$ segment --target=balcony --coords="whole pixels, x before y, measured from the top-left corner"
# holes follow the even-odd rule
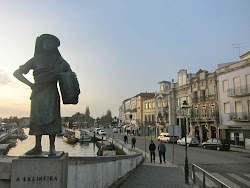
[[[233,88],[227,90],[228,97],[239,97],[250,96],[250,85],[245,85],[247,86],[241,86]]]
[[[126,108],[125,113],[130,112],[131,112],[131,109],[127,109]]]
[[[131,112],[137,112],[137,110],[138,109],[135,108],[131,109]]]
[[[206,97],[208,101],[211,101],[215,100],[215,94],[210,94]]]
[[[250,114],[246,112],[238,112],[234,113],[230,113],[229,115],[229,119],[235,121],[245,122],[249,122],[250,120]]]
[[[218,114],[214,114],[216,113],[212,114],[211,116],[193,116],[195,115],[191,116],[191,121],[194,122],[202,122],[207,121],[205,122],[213,121],[217,121],[219,117]]]

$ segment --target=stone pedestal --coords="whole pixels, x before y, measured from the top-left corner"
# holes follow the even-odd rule
[[[23,156],[13,160],[12,164],[11,177],[11,188],[59,188],[57,187],[63,188],[67,188],[68,165],[68,154],[63,152],[60,156],[56,155],[55,157],[45,157],[43,154],[41,157],[37,156]]]

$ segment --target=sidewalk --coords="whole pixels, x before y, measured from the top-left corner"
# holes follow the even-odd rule
[[[172,188],[177,188],[181,187],[182,188],[195,187],[192,183],[192,182],[190,178],[189,185],[185,183],[185,176],[183,170],[179,167],[166,160],[166,163],[159,164],[159,158],[157,152],[156,153],[156,161],[152,163],[150,161],[150,154],[146,152],[146,158],[143,163],[142,165],[141,165],[137,168],[123,181],[119,187],[120,188],[158,188],[165,187]],[[143,153],[143,158],[145,155],[145,153],[137,148],[136,149],[137,151]],[[131,145],[126,143],[126,147],[131,147]]]
[[[231,145],[230,150],[231,151],[239,152],[246,153],[250,153],[250,150],[242,148],[232,147]]]

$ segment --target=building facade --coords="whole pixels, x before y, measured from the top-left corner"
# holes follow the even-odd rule
[[[205,141],[209,138],[219,138],[218,113],[218,108],[217,85],[217,78],[215,73],[208,73],[208,71],[203,70],[199,70],[196,74],[196,76],[190,80],[191,94],[190,92],[191,100],[191,130],[190,135],[195,136],[201,140],[201,141]]]
[[[250,138],[250,56],[249,52],[241,56],[242,60],[238,62],[223,64],[218,65],[217,74],[219,86],[218,94],[219,100],[219,115],[220,123],[219,127],[220,131],[220,138],[230,139],[231,145],[235,145],[240,147],[244,147],[245,143],[245,138]]]
[[[175,108],[176,120],[176,124],[179,125],[179,137],[181,138],[185,136],[185,134],[190,135],[191,131],[190,116],[190,109],[187,116],[183,116],[181,109],[181,107],[184,101],[186,101],[190,106],[190,78],[191,80],[194,76],[194,75],[190,73],[188,75],[187,70],[183,69],[181,69],[178,73],[178,84],[175,90]]]

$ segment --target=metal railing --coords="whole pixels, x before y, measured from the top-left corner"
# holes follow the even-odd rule
[[[243,95],[242,96],[246,95],[250,95],[250,85],[248,84],[249,85],[245,85],[237,87],[231,88],[227,90],[228,94],[228,96],[239,96]]]
[[[193,184],[195,184],[202,188],[211,187],[231,188],[231,187],[227,185],[212,175],[210,174],[206,171],[198,166],[194,164],[192,164],[192,174]]]
[[[230,120],[239,121],[250,121],[250,114],[246,112],[233,112],[235,113],[230,113],[229,116]]]

